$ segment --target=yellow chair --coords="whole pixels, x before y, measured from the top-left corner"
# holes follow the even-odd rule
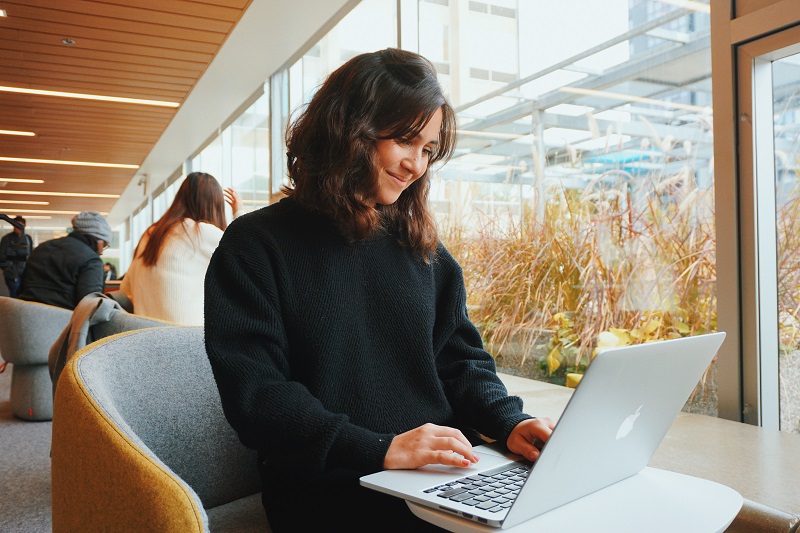
[[[225,418],[204,345],[202,327],[161,327],[117,334],[91,344],[72,357],[61,374],[55,396],[52,450],[52,515],[54,532],[93,531],[156,531],[160,532],[245,531],[270,531],[261,502],[256,453],[241,444]]]

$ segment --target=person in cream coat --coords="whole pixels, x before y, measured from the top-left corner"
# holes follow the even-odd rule
[[[224,209],[225,201],[230,205],[235,217],[240,214],[242,204],[240,196],[232,189],[223,190],[218,181],[210,173],[194,172],[188,175],[178,191],[173,203],[159,220],[149,227],[139,242],[131,265],[123,278],[120,289],[132,301],[134,313],[179,324],[196,326],[203,325],[204,313],[204,278],[211,258],[227,226]]]

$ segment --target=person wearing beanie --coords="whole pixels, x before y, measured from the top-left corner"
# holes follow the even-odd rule
[[[106,220],[100,213],[93,211],[84,211],[72,218],[73,231],[64,237],[44,242],[34,249],[29,258],[22,279],[18,298],[25,300],[48,304],[73,310],[83,297],[92,292],[102,292],[104,287],[104,274],[103,263],[100,257],[104,249],[108,247],[113,237],[111,228]]]

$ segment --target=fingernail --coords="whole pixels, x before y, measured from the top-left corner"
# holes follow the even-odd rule
[[[479,457],[477,455],[473,455],[472,460],[473,463],[477,463],[479,461]]]

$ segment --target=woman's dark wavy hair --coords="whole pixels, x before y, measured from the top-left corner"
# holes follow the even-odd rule
[[[352,241],[363,240],[383,228],[396,231],[404,243],[427,261],[435,251],[438,241],[435,220],[428,201],[430,165],[453,155],[456,139],[456,114],[445,98],[432,64],[420,55],[398,49],[385,50],[358,55],[330,74],[303,112],[287,131],[286,139],[290,185],[282,191],[303,205],[332,217],[341,231]],[[376,141],[384,139],[412,139],[420,133],[438,108],[443,112],[438,146],[430,157],[425,173],[404,191],[393,205],[373,205],[378,188],[375,160]]]
[[[152,267],[156,264],[168,236],[174,227],[179,224],[183,225],[184,219],[189,218],[199,222],[210,223],[224,231],[227,226],[225,215],[225,202],[222,188],[218,181],[212,175],[201,172],[191,172],[181,185],[171,205],[160,219],[147,230],[148,240],[143,250],[140,250],[141,240],[135,252],[134,257],[141,255],[144,265]]]

